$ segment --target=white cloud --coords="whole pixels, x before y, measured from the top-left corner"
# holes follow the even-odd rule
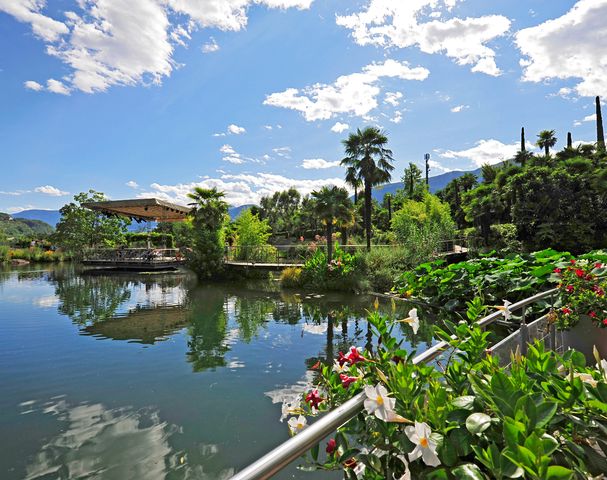
[[[205,53],[211,53],[216,52],[220,50],[220,46],[216,43],[216,40],[212,37],[210,37],[209,42],[203,44],[202,48],[202,52]]]
[[[468,109],[470,107],[467,105],[459,105],[451,108],[450,111],[453,113],[459,113],[463,111],[464,109]]]
[[[424,53],[435,54],[443,54],[453,59],[460,65],[472,65],[471,71],[484,73],[494,76],[502,74],[495,62],[495,51],[485,44],[509,32],[511,21],[502,15],[489,15],[480,17],[456,18],[438,21],[436,13],[451,9],[457,2],[448,0],[422,0],[406,1],[370,0],[366,10],[349,15],[337,16],[337,24],[351,30],[354,40],[361,45],[375,45],[387,48],[392,47],[404,48],[416,46]],[[433,20],[425,22],[420,21],[425,15]]]
[[[34,190],[35,192],[40,193],[51,196],[62,196],[69,195],[69,192],[63,191],[53,186],[49,185],[44,185],[46,186],[40,186],[35,188]]]
[[[60,84],[55,80],[46,86],[49,91],[64,94],[74,89],[89,93],[104,91],[113,86],[160,84],[163,78],[169,76],[178,65],[173,58],[175,45],[185,46],[191,38],[190,32],[200,27],[210,27],[225,30],[240,30],[247,24],[249,7],[258,4],[271,8],[291,8],[308,9],[313,0],[129,0],[78,0],[73,10],[58,12],[66,22],[58,21],[45,14],[45,0],[0,0],[0,11],[7,13],[19,21],[30,24],[35,35],[46,43],[45,53],[60,59],[70,68],[70,72]]]
[[[139,198],[154,197],[185,205],[191,201],[186,196],[197,186],[208,188],[215,188],[225,192],[227,202],[233,206],[248,204],[257,204],[262,196],[272,195],[274,192],[288,189],[292,187],[296,188],[304,195],[327,185],[345,186],[342,178],[312,179],[296,179],[268,173],[260,173],[256,174],[242,174],[234,175],[224,174],[217,178],[205,179],[199,182],[171,185],[165,185],[153,183],[150,190],[139,194]]]
[[[382,63],[373,63],[364,67],[361,72],[348,75],[341,76],[332,84],[315,84],[300,90],[293,88],[289,88],[282,92],[270,94],[266,98],[263,104],[291,109],[301,112],[307,121],[324,120],[329,119],[338,114],[350,114],[363,117],[378,106],[377,97],[380,93],[379,80],[385,77],[422,81],[428,77],[429,71],[422,67],[411,68],[408,63],[389,59]]]
[[[348,124],[339,122],[337,122],[331,127],[331,131],[335,133],[341,133],[350,128],[350,126]]]
[[[0,191],[0,195],[17,196],[18,196],[22,195],[26,193],[30,193],[30,191],[26,190],[18,190],[14,191]]]
[[[225,144],[220,147],[219,151],[223,154],[222,160],[234,164],[242,164],[246,161],[241,154],[235,151],[233,147],[229,144]]]
[[[553,79],[579,79],[573,90],[581,96],[607,95],[607,24],[604,20],[607,16],[607,0],[579,0],[570,11],[560,17],[520,31],[515,36],[516,43],[524,58],[520,62],[523,69],[523,81],[540,82]],[[571,94],[571,89],[564,87],[561,91]]]
[[[431,170],[429,171],[437,171],[441,173],[445,173],[453,170],[449,168],[444,166],[439,162],[434,160],[429,160],[428,163]]]
[[[263,128],[265,128],[265,129],[270,131],[274,129],[273,128],[271,125],[264,125]]]
[[[396,124],[401,123],[401,122],[403,118],[402,112],[399,111],[395,113],[395,114],[392,118],[388,119],[391,120],[389,121]]]
[[[273,148],[272,151],[278,156],[285,158],[290,158],[291,148],[287,146],[283,147],[281,147]]]
[[[14,17],[21,22],[30,24],[35,35],[46,41],[54,41],[58,40],[60,36],[68,33],[68,27],[63,23],[46,16],[40,12],[45,8],[45,0],[0,0],[0,10]]]
[[[496,164],[509,159],[513,158],[520,147],[520,143],[505,144],[495,139],[479,140],[474,147],[465,150],[457,151],[451,150],[439,151],[439,155],[444,158],[453,159],[465,159],[469,160],[479,167],[485,164]],[[531,150],[534,145],[528,144]]]
[[[24,87],[31,90],[36,91],[40,91],[44,89],[43,85],[39,84],[38,82],[32,81],[31,80],[29,81],[24,82]]]
[[[340,166],[340,161],[330,162],[320,158],[315,159],[304,159],[301,166],[305,169],[325,169],[332,168]]]
[[[125,185],[131,188],[133,188],[135,189],[139,187],[139,184],[136,182],[132,180],[131,180],[127,182],[126,183]]]
[[[4,209],[7,213],[12,214],[18,213],[22,211],[31,209],[36,208],[32,205],[28,205],[24,206],[15,206]]]
[[[245,133],[246,133],[246,129],[242,127],[238,126],[234,124],[230,124],[227,128],[227,130],[230,134],[239,135]]]
[[[67,95],[71,94],[69,89],[65,84],[60,81],[51,78],[47,80],[47,90],[53,93],[61,94],[63,95]]]
[[[396,107],[398,106],[403,96],[402,92],[386,92],[384,100],[385,103],[393,106]]]

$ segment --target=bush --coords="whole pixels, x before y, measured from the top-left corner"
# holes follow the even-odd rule
[[[281,286],[284,288],[298,288],[302,286],[302,268],[296,267],[290,267],[285,269],[281,272],[280,279]]]
[[[412,259],[409,251],[406,248],[394,246],[396,247],[382,248],[372,247],[371,251],[361,253],[362,261],[371,289],[377,292],[385,292],[390,290],[393,286],[396,279],[405,271],[412,266]]]
[[[363,281],[364,273],[364,265],[360,255],[345,252],[337,245],[333,254],[333,259],[329,265],[327,262],[327,257],[325,249],[321,248],[316,249],[310,258],[307,259],[302,270],[302,285],[307,288],[318,289],[357,292],[365,290],[368,285]]]
[[[495,224],[490,227],[490,244],[495,249],[505,254],[508,253],[514,253],[522,251],[523,249],[522,243],[517,238],[517,227],[513,224]]]

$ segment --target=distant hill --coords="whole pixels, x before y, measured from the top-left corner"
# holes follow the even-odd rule
[[[449,182],[467,173],[471,173],[477,176],[480,181],[481,175],[481,169],[479,168],[472,171],[453,171],[449,172],[429,178],[429,189],[431,193],[435,193],[440,190],[444,189]],[[395,194],[397,190],[402,189],[404,185],[401,181],[380,186],[373,189],[373,198],[381,203],[383,201],[383,197],[387,194]]]
[[[235,207],[230,207],[228,211],[228,213],[231,219],[234,220],[245,210],[250,208],[254,206],[253,204],[246,204],[241,206]]]
[[[49,235],[55,231],[53,227],[47,223],[37,220],[18,218],[13,218],[9,215],[4,213],[0,213],[0,236],[5,236],[9,238],[20,238],[25,237],[36,238]]]
[[[38,220],[46,223],[54,227],[60,221],[61,215],[58,210],[50,210],[34,209],[30,210],[25,210],[11,215],[16,219],[21,219]]]

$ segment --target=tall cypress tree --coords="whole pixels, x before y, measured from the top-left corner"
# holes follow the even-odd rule
[[[526,151],[525,142],[525,131],[524,127],[522,127],[521,132],[521,152],[525,152]]]
[[[573,148],[572,143],[572,136],[571,132],[568,132],[567,135],[567,148],[569,149]]]
[[[598,95],[595,100],[596,102],[596,111],[597,133],[597,149],[603,151],[605,150],[605,142],[603,125],[600,101],[600,97]]]

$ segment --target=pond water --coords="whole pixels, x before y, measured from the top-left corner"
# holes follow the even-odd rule
[[[225,479],[289,437],[286,421],[281,422],[281,403],[304,390],[312,378],[309,368],[319,359],[331,358],[352,345],[363,346],[372,339],[365,319],[365,309],[371,308],[374,297],[336,294],[280,293],[272,280],[233,284],[199,284],[187,273],[154,275],[136,274],[93,275],[76,271],[69,266],[31,267],[0,271],[0,479],[94,479]],[[296,462],[275,478],[341,478],[336,474],[309,474],[296,469]],[[431,344],[428,326],[422,323],[416,348],[421,351]],[[406,348],[414,348],[410,331],[403,323]],[[398,303],[396,315],[405,316],[409,306]],[[382,300],[380,308],[390,310],[391,304]]]

